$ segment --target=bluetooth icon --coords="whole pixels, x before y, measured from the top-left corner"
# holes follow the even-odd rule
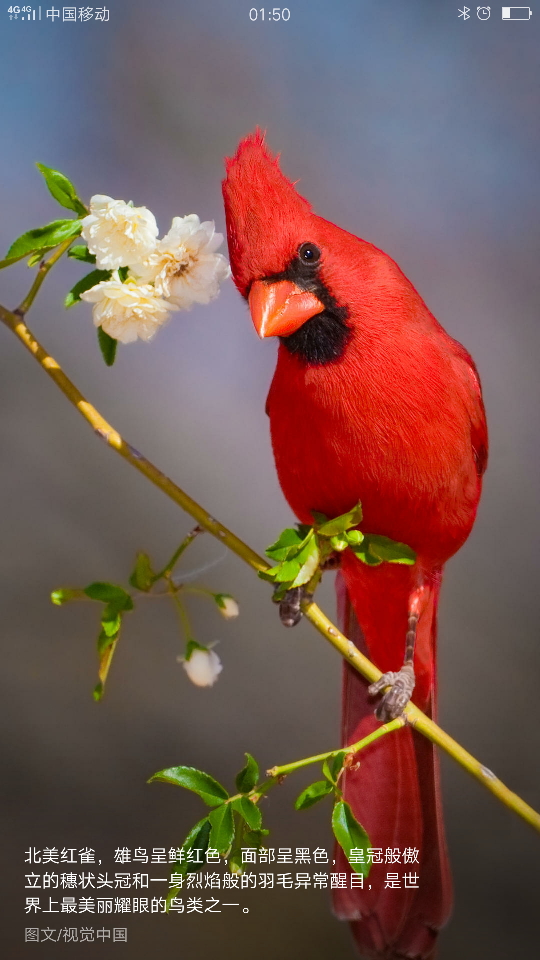
[[[464,6],[463,10],[458,9],[458,18],[459,18],[463,17],[464,21],[465,21],[470,18],[470,10],[471,9],[466,6]]]

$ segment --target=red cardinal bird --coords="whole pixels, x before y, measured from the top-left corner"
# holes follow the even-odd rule
[[[342,554],[337,586],[340,620],[343,631],[384,673],[383,681],[368,690],[365,681],[345,663],[342,730],[344,745],[359,740],[377,727],[373,695],[391,684],[378,707],[379,720],[399,715],[410,694],[417,706],[434,718],[436,693],[436,609],[444,562],[465,542],[475,518],[487,456],[487,434],[479,377],[468,352],[445,332],[397,265],[381,250],[316,215],[281,171],[259,131],[242,141],[234,158],[226,161],[227,175],[223,185],[231,266],[237,289],[248,300],[255,328],[261,337],[279,336],[278,362],[267,402],[277,473],[285,496],[300,522],[311,524],[314,510],[333,518],[363,502],[363,532],[381,534],[410,545],[418,554],[414,567],[391,563],[367,567],[348,549]],[[359,951],[367,957],[428,959],[434,955],[437,933],[450,914],[452,895],[441,808],[438,763],[433,745],[407,727],[375,743],[363,754],[360,768],[344,773],[344,796],[382,859],[374,863],[364,887],[334,892],[334,910],[338,917],[350,920]],[[387,885],[386,874],[399,874],[399,890]],[[340,849],[336,869],[351,872]]]

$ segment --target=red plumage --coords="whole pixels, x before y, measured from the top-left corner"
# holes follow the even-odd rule
[[[436,609],[443,564],[466,540],[475,518],[487,455],[487,433],[478,375],[468,352],[445,332],[397,265],[381,250],[317,216],[282,173],[258,132],[242,141],[235,157],[227,161],[227,177],[223,185],[231,266],[236,286],[246,298],[255,284],[264,289],[298,273],[299,247],[308,241],[321,252],[314,280],[297,281],[302,289],[319,290],[319,298],[347,329],[340,351],[315,362],[283,336],[267,404],[276,465],[282,490],[300,522],[311,522],[313,510],[335,518],[361,500],[364,514],[362,530],[408,543],[417,553],[416,565],[365,566],[348,550],[343,554],[337,583],[340,621],[345,633],[384,671],[398,671],[402,664],[412,595],[421,586],[427,599],[418,623],[414,662],[416,681],[413,701],[434,716]],[[390,864],[374,865],[369,880],[372,889],[336,890],[333,905],[337,916],[351,920],[358,946],[366,956],[431,958],[437,932],[447,918],[451,907],[451,886],[441,815],[437,761],[431,744],[407,728],[374,744],[362,757],[360,769],[345,774],[344,796],[378,848],[419,848],[419,864],[394,866],[393,871],[419,873],[419,889],[383,889]],[[343,743],[353,743],[376,726],[374,704],[361,677],[345,665],[343,713]],[[340,869],[348,870],[344,857],[340,855]],[[328,314],[321,313],[320,330]]]

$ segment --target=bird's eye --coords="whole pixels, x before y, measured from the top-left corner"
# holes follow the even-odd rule
[[[317,246],[310,242],[305,242],[299,247],[298,256],[301,261],[307,263],[315,263],[321,258],[321,252]]]

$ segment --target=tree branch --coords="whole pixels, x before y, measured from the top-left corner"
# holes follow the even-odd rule
[[[19,312],[12,312],[0,305],[0,319],[18,338],[101,439],[195,519],[198,524],[224,544],[257,572],[269,569],[268,563],[247,545],[215,519],[211,515],[125,440],[82,395],[64,373],[58,364],[37,341],[24,322],[21,315],[30,305],[46,274],[60,254],[56,251],[46,264],[38,287],[35,282],[32,290],[22,304]],[[492,773],[409,701],[404,713],[409,724],[448,754],[511,810],[540,832],[540,814],[509,789]],[[382,675],[380,670],[372,663],[336,628],[314,602],[304,601],[302,608],[305,616],[326,640],[370,683],[377,681]]]
[[[362,750],[380,738],[406,725],[405,717],[401,716],[379,727],[373,732],[361,740],[346,747],[340,747],[328,752],[306,758],[283,765],[279,766],[275,766],[266,771],[268,777],[275,778],[283,777],[297,770],[317,762],[323,762],[343,752],[353,755]]]

